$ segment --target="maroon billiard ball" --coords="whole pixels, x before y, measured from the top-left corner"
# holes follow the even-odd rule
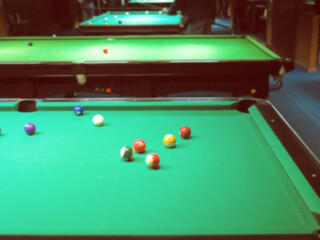
[[[33,135],[34,134],[36,130],[36,126],[35,125],[31,123],[27,123],[24,127],[25,132],[29,135]]]
[[[181,127],[179,132],[181,137],[185,139],[188,139],[190,137],[191,133],[191,129],[189,127],[185,126],[183,127]]]
[[[138,139],[134,141],[133,146],[134,150],[139,153],[144,153],[146,148],[146,144],[144,140],[140,139]]]

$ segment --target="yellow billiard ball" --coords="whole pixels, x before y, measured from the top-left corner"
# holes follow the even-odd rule
[[[174,147],[176,143],[176,139],[174,135],[170,134],[166,135],[163,139],[163,142],[166,147],[170,148]]]

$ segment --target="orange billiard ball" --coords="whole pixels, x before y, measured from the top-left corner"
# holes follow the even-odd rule
[[[106,53],[104,54],[108,53],[108,49],[106,48],[104,48],[103,51],[103,53]]]
[[[144,140],[140,139],[138,139],[134,141],[133,146],[134,150],[139,153],[144,153],[146,148],[146,144]]]
[[[185,126],[183,127],[181,127],[179,132],[181,137],[185,139],[188,139],[190,137],[191,133],[191,129],[189,127]]]

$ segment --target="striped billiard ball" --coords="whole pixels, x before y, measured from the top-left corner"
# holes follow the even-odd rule
[[[176,140],[175,136],[171,134],[167,134],[163,139],[163,142],[166,147],[171,148],[175,147],[176,141]]]
[[[151,154],[148,154],[146,158],[146,162],[147,166],[153,169],[157,169],[159,168],[160,158],[157,154],[153,153],[149,153]]]
[[[133,160],[134,152],[132,148],[130,147],[123,147],[120,152],[120,156],[126,161],[131,161]]]

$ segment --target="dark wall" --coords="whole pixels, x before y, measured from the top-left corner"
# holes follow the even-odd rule
[[[315,13],[320,15],[320,0],[316,0],[315,5],[315,10],[314,8]]]
[[[295,47],[296,29],[298,19],[299,7],[302,0],[273,0],[272,13],[272,47],[279,51],[280,54],[285,57],[294,58],[295,51]]]
[[[56,33],[57,29],[72,29],[74,26],[76,21],[77,5],[77,0],[6,0],[7,6],[7,11],[14,20],[16,20],[16,15],[19,13],[21,20],[31,20],[29,35],[51,35]]]

